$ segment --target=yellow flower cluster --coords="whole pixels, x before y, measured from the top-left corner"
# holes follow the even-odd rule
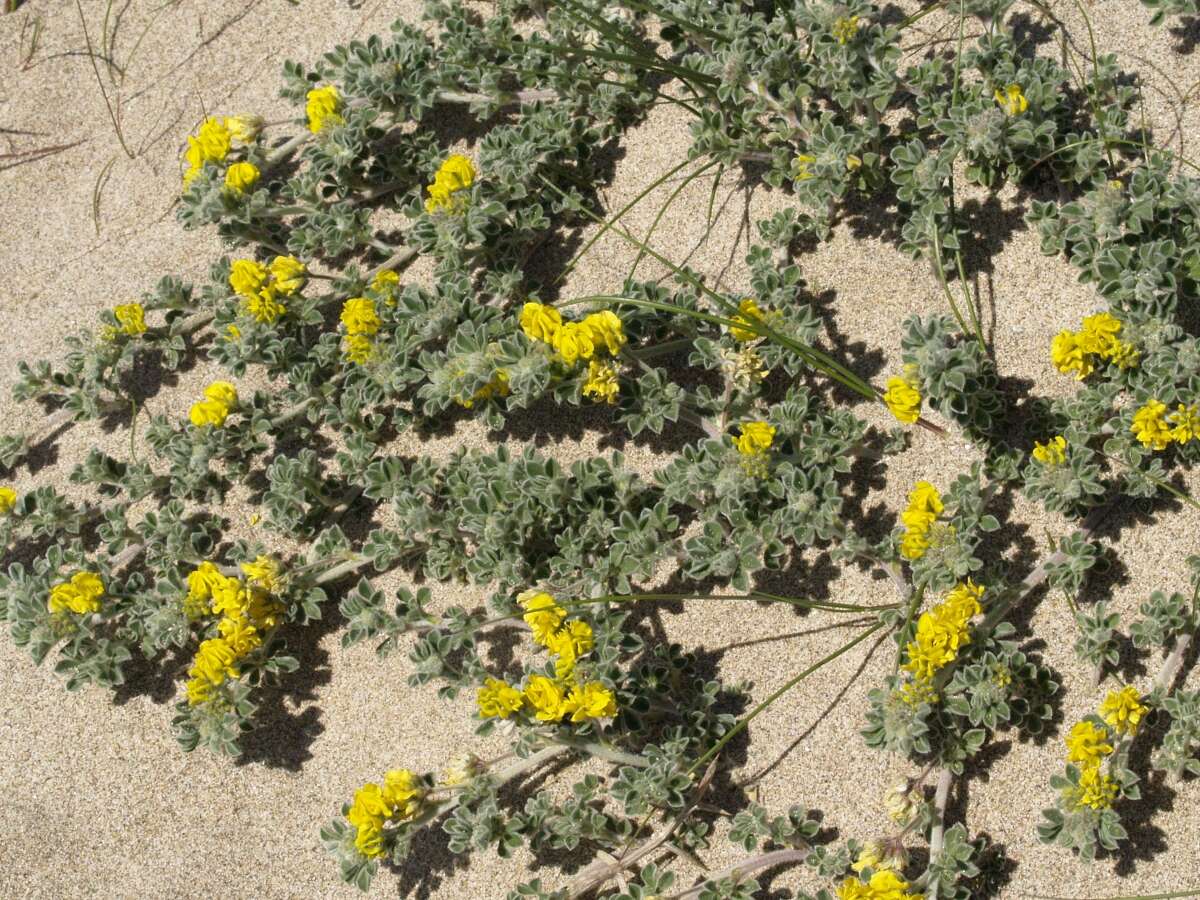
[[[776,433],[775,427],[764,421],[753,421],[740,424],[741,435],[731,439],[738,453],[743,457],[742,467],[745,472],[753,477],[765,478],[768,472],[769,453]]]
[[[451,154],[441,165],[435,175],[434,180],[427,188],[429,195],[425,202],[425,210],[431,214],[439,211],[458,212],[463,208],[464,199],[458,194],[472,185],[476,177],[476,170],[470,158],[457,154]]]
[[[745,298],[740,301],[737,314],[732,317],[732,321],[739,324],[730,326],[729,330],[732,337],[739,342],[747,342],[755,340],[762,336],[755,330],[753,326],[767,323],[770,315],[759,308],[754,298]]]
[[[589,361],[588,379],[582,389],[582,394],[591,398],[598,402],[604,402],[610,405],[615,404],[619,393],[619,383],[617,375],[617,369],[612,364],[593,359]]]
[[[1139,354],[1134,345],[1122,341],[1117,337],[1123,326],[1120,320],[1107,313],[1100,313],[1083,319],[1081,331],[1077,332],[1065,330],[1056,335],[1051,344],[1051,359],[1056,368],[1063,373],[1075,372],[1077,379],[1082,380],[1095,371],[1097,360],[1113,362],[1123,369],[1137,365]]]
[[[964,583],[958,584],[941,603],[921,615],[917,623],[915,640],[907,644],[906,651],[908,659],[903,668],[911,673],[916,681],[929,683],[937,672],[955,659],[960,648],[970,642],[969,624],[971,619],[982,612],[980,602],[985,590],[984,586],[976,585],[969,579]]]
[[[913,424],[919,419],[922,399],[918,386],[916,367],[910,364],[905,366],[905,374],[901,376],[893,376],[888,379],[887,388],[882,397],[892,415],[899,421],[906,424]]]
[[[51,613],[60,614],[69,611],[80,615],[99,611],[101,607],[101,599],[105,593],[105,584],[98,574],[86,571],[78,571],[66,582],[60,583],[52,587],[48,601],[48,608]]]
[[[865,883],[854,877],[848,878],[838,887],[838,900],[921,900],[922,894],[909,892],[910,885],[898,874],[889,870],[881,870],[873,873],[869,881]]]
[[[542,722],[560,722],[566,718],[575,723],[615,716],[617,711],[614,693],[598,681],[581,684],[575,679],[575,665],[578,659],[592,649],[594,640],[591,628],[581,620],[568,620],[566,611],[547,593],[529,589],[516,598],[524,611],[523,619],[530,628],[535,642],[544,647],[557,657],[555,664],[556,678],[536,674],[529,678],[523,691],[498,679],[488,678],[478,692],[477,701],[481,716],[506,719],[523,710]]]
[[[811,170],[811,166],[816,163],[816,156],[811,154],[799,154],[792,160],[792,173],[794,180],[799,181],[809,180],[815,176]]]
[[[1119,734],[1135,736],[1143,717],[1149,712],[1149,708],[1141,702],[1142,698],[1137,689],[1130,684],[1118,691],[1114,690],[1109,692],[1099,709],[1099,713],[1103,720]]]
[[[1064,788],[1064,797],[1077,808],[1089,807],[1098,810],[1110,808],[1119,793],[1119,786],[1113,778],[1101,773],[1102,762],[1115,751],[1114,742],[1117,736],[1135,737],[1142,720],[1149,711],[1137,689],[1132,686],[1126,686],[1120,690],[1110,691],[1098,709],[1104,725],[1086,720],[1076,723],[1065,738],[1068,762],[1079,763],[1081,770],[1078,785]]]
[[[1157,451],[1163,450],[1172,442],[1185,444],[1192,440],[1200,440],[1200,405],[1194,404],[1187,406],[1181,403],[1173,413],[1166,414],[1166,404],[1151,398],[1134,415],[1131,429],[1140,443]]]
[[[0,486],[0,516],[5,516],[10,514],[17,500],[17,492],[8,486]]]
[[[188,147],[184,155],[188,166],[183,176],[184,186],[189,185],[205,166],[210,163],[216,164],[224,161],[231,148],[233,135],[223,118],[209,117],[200,125],[196,135],[187,137]]]
[[[1095,809],[1110,808],[1119,790],[1114,779],[1101,773],[1100,769],[1102,761],[1115,750],[1108,730],[1091,722],[1082,721],[1075,724],[1065,739],[1068,761],[1080,763],[1081,771],[1078,785],[1065,788],[1064,793],[1075,808],[1089,807]]]
[[[226,171],[225,182],[226,189],[235,196],[240,196],[249,191],[256,185],[260,178],[260,171],[254,164],[247,161],[243,161],[232,164]]]
[[[580,321],[564,321],[559,312],[550,306],[531,301],[524,304],[520,317],[521,330],[531,339],[549,344],[569,367],[581,360],[590,361],[602,349],[615,357],[627,341],[621,319],[613,312],[606,310],[589,314]],[[612,384],[606,385],[602,391],[599,379],[593,390],[605,397],[616,396],[615,383],[615,369],[611,373]],[[608,373],[594,372],[589,369],[589,374],[595,381],[598,375],[608,378]]]
[[[306,93],[306,112],[309,130],[315,134],[332,125],[340,125],[344,121],[341,114],[342,103],[340,94],[335,86],[330,85],[312,89]]]
[[[135,302],[116,306],[113,311],[115,317],[121,327],[121,331],[130,336],[136,336],[144,333],[147,329],[144,317],[144,307],[139,303]]]
[[[252,259],[239,259],[232,262],[229,280],[231,288],[234,292],[244,298],[246,311],[259,323],[272,324],[288,310],[280,298],[291,296],[304,287],[307,279],[306,265],[291,255],[285,256],[276,256],[268,267]]]
[[[364,857],[373,858],[383,855],[384,824],[414,819],[420,813],[426,790],[421,778],[408,769],[386,771],[383,785],[368,783],[356,791],[350,808],[346,815],[347,820],[356,830],[355,847]]]
[[[260,556],[251,563],[243,564],[242,569],[247,576],[247,582],[222,574],[215,564],[205,561],[188,576],[188,592],[184,601],[185,609],[221,615],[217,627],[220,636],[203,641],[197,650],[186,687],[188,704],[194,706],[211,700],[213,690],[230,678],[240,678],[239,661],[262,644],[264,634],[279,623],[284,607],[270,598],[269,592],[278,580],[278,566],[273,560]]]
[[[1019,84],[1011,83],[1002,92],[999,88],[994,91],[994,99],[1007,116],[1013,117],[1025,112],[1028,107],[1028,102]]]
[[[378,332],[382,324],[373,300],[362,297],[355,297],[344,302],[340,320],[346,331],[345,349],[347,358],[354,363],[363,364],[369,360],[373,352],[374,346],[372,339]]]
[[[386,297],[386,301],[389,306],[394,306],[396,302],[395,294],[399,288],[400,280],[398,273],[390,269],[386,269],[377,273],[371,282],[371,290]]]
[[[841,46],[850,42],[856,36],[860,26],[860,17],[856,15],[846,17],[840,17],[835,20],[831,29],[831,33]]]
[[[1035,447],[1031,454],[1034,460],[1046,466],[1051,467],[1063,464],[1066,459],[1067,440],[1059,434],[1044,444],[1035,441]]]
[[[219,164],[227,158],[234,140],[244,143],[255,141],[263,126],[263,120],[257,116],[248,115],[229,117],[207,117],[194,136],[189,136],[185,159],[187,166],[183,178],[185,188],[198,175],[207,164]],[[242,168],[234,180],[244,179],[248,170]],[[256,181],[258,170],[249,163],[243,163],[254,169]],[[226,183],[230,187],[228,172]]]
[[[213,426],[222,427],[229,413],[238,407],[238,396],[235,388],[231,383],[224,381],[217,381],[210,384],[204,391],[205,400],[193,404],[189,412],[189,418],[192,424],[197,427]]]
[[[930,532],[939,515],[945,510],[937,488],[928,482],[921,481],[916,483],[908,498],[908,506],[901,516],[905,529],[900,542],[900,555],[909,560],[915,560],[922,557],[930,545]]]

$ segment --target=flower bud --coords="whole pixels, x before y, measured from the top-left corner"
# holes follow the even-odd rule
[[[884,805],[890,819],[898,824],[903,826],[909,824],[917,814],[923,801],[920,792],[909,790],[909,780],[905,778],[896,782],[884,795]]]
[[[234,139],[242,143],[249,143],[254,141],[261,132],[264,126],[264,120],[261,116],[249,114],[229,117],[225,118],[225,124]]]
[[[448,786],[456,786],[466,783],[484,771],[485,767],[481,759],[475,754],[468,751],[456,754],[447,761],[441,777],[441,784]]]

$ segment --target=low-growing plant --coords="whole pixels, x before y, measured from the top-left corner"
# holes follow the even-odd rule
[[[751,5],[690,0],[500,2],[484,17],[451,0],[425,4],[432,34],[409,22],[284,70],[283,96],[298,106],[290,138],[252,114],[208,117],[187,140],[178,217],[184,228],[214,227],[231,249],[198,285],[169,276],[71,339],[64,360],[20,363],[15,395],[48,411],[41,429],[0,440],[0,463],[11,469],[73,422],[132,423],[146,396],[132,372],[147,360],[173,373],[204,352],[229,379],[195,385],[187,416],[154,415],[140,432],[149,453],[121,459],[95,448],[73,468],[71,494],[47,484],[0,490],[0,538],[13,560],[0,578],[0,617],[38,663],[50,656],[69,687],[122,685],[135,662],[168,670],[180,684],[173,726],[181,746],[237,755],[257,722],[262,686],[300,668],[288,645],[317,619],[334,618],[346,646],[370,640],[381,655],[406,650],[415,684],[474,699],[476,733],[502,735],[512,749],[494,760],[463,751],[438,771],[371,772],[320,832],[344,879],[366,890],[382,864],[400,866],[423,828],[441,828],[454,854],[529,849],[568,861],[566,880],[513,885],[510,898],[752,898],[761,889],[753,874],[789,862],[827,883],[816,898],[981,897],[988,840],[949,818],[948,796],[1004,733],[1042,742],[1055,734],[1060,683],[1016,621],[1041,594],[1065,595],[1079,627],[1074,650],[1100,681],[1119,672],[1120,614],[1075,602],[1102,561],[1096,530],[1120,503],[1156,500],[1194,505],[1176,475],[1200,460],[1200,342],[1187,327],[1197,303],[1196,178],[1176,172],[1171,155],[1132,139],[1135,92],[1110,55],[1059,63],[1024,51],[1005,2],[945,4],[958,46],[918,58],[900,50],[901,23],[868,2]],[[832,842],[808,807],[719,809],[705,802],[733,741],[801,680],[872,638],[891,640],[896,662],[861,712],[864,744],[905,758],[912,772],[882,798],[887,833]],[[1127,633],[1137,653],[1166,655],[1151,685],[1120,684],[1067,731],[1064,769],[1046,775],[1048,801],[1038,837],[1091,857],[1129,840],[1122,814],[1139,795],[1133,743],[1155,740],[1149,765],[1177,777],[1200,772],[1200,698],[1177,684],[1197,628],[1200,557],[1183,573],[1163,572]],[[675,105],[690,123],[689,177],[732,171],[789,193],[789,207],[760,223],[743,284],[726,287],[630,232],[600,198],[621,139],[659,104]],[[1025,215],[1047,254],[1064,255],[1096,292],[1096,312],[1046,341],[1047,367],[1079,384],[1071,395],[1019,404],[1005,387],[964,262],[978,241],[960,198],[1018,183],[1036,198],[1047,181],[1064,186],[1059,199],[1031,199]],[[946,311],[906,319],[895,347],[902,364],[875,385],[828,339],[818,303],[793,257],[804,240],[824,240],[863,201],[895,210],[898,247],[927,261]],[[687,648],[650,639],[636,619],[655,603],[784,604],[846,618],[857,630],[763,699],[708,673]],[[669,458],[649,474],[616,452],[566,464],[535,448],[460,449],[441,458],[398,455],[393,439],[461,414],[499,431],[533,408],[593,406],[613,434],[673,436]],[[909,484],[897,525],[883,534],[851,513],[850,493],[863,468],[882,477],[913,426],[971,443],[980,461]],[[877,573],[889,593],[868,604],[783,596],[761,589],[762,577],[810,547]],[[638,250],[632,272],[602,295],[559,294],[572,262],[545,262],[544,248],[589,225]],[[1039,565],[1024,573],[1005,560],[1008,499],[1016,491],[1071,523]],[[398,570],[432,583],[469,582],[491,591],[487,609],[444,608],[428,586],[386,596],[375,576]],[[686,886],[664,860],[702,854],[719,835],[750,856]],[[223,502],[236,487],[250,487],[262,540],[232,540]],[[515,793],[508,787],[582,761],[568,790]],[[513,660],[500,666],[481,646],[500,631],[519,635]],[[451,107],[464,124],[457,140],[429,124]],[[889,430],[868,423],[875,405],[897,421]],[[667,274],[636,279],[643,258]],[[1162,735],[1142,727],[1150,716],[1169,723]],[[241,386],[251,372],[270,390]],[[421,259],[430,277],[406,275]],[[968,17],[984,29],[968,42]]]

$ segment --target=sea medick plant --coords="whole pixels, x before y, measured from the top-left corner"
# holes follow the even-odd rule
[[[820,900],[908,900],[978,896],[987,841],[947,818],[950,787],[1001,731],[1043,741],[1054,721],[1058,680],[1008,619],[1044,586],[1067,595],[1080,629],[1075,651],[1101,678],[1118,664],[1119,618],[1103,603],[1081,610],[1074,601],[1101,560],[1094,532],[1121,498],[1188,497],[1172,479],[1200,453],[1200,345],[1184,327],[1195,290],[1195,179],[1172,171],[1172,157],[1126,137],[1137,94],[1109,55],[1087,59],[1087,80],[1064,35],[1064,64],[1023,52],[1006,2],[960,3],[954,50],[906,59],[899,38],[927,10],[899,23],[864,0],[749,8],[689,0],[501,2],[485,17],[458,2],[427,2],[428,32],[410,23],[285,69],[283,95],[298,107],[291,138],[252,114],[208,117],[187,140],[179,215],[184,228],[214,227],[231,249],[196,286],[167,276],[150,292],[101,312],[99,326],[71,337],[65,360],[21,365],[15,394],[50,411],[41,429],[0,440],[0,461],[8,470],[77,419],[130,424],[151,395],[137,374],[147,361],[173,373],[202,352],[230,374],[193,390],[186,415],[155,415],[141,433],[152,454],[126,459],[94,449],[70,473],[82,500],[47,485],[0,489],[0,540],[16,559],[0,577],[0,617],[38,662],[52,653],[68,687],[122,685],[135,660],[187,659],[173,724],[181,746],[239,754],[265,685],[301,666],[288,645],[336,606],[343,640],[409,654],[412,686],[436,682],[442,697],[474,696],[476,731],[508,739],[510,751],[492,760],[464,751],[435,773],[394,768],[356,791],[321,835],[346,880],[366,889],[382,864],[402,865],[422,828],[441,828],[455,853],[516,850],[573,859],[564,885],[519,884],[509,896],[561,900],[613,889],[622,897],[751,898],[757,871],[798,862],[829,883]],[[831,847],[806,807],[725,814],[705,799],[732,742],[798,682],[874,636],[895,641],[895,667],[869,697],[865,743],[905,755],[915,770],[883,798],[888,831]],[[1197,626],[1196,595],[1152,588],[1128,634],[1137,651],[1166,655],[1153,687],[1119,686],[1066,735],[1068,758],[1039,836],[1089,856],[1125,839],[1121,801],[1138,796],[1131,751],[1145,716],[1171,717],[1151,764],[1176,776],[1197,772],[1200,728],[1194,693],[1174,689]],[[1027,216],[1047,253],[1063,253],[1097,291],[1098,311],[1048,341],[1051,364],[1080,389],[1025,416],[1005,392],[963,259],[977,242],[965,191],[994,194],[1013,181],[1037,194],[1044,178],[1064,184],[1064,197],[1031,201]],[[863,201],[895,207],[900,249],[926,257],[951,314],[913,317],[901,329],[902,367],[877,388],[844,361],[792,255],[801,237],[823,239]],[[751,708],[749,688],[714,678],[686,648],[649,640],[640,620],[655,603],[776,603],[859,620],[859,631]],[[621,226],[623,214],[691,165],[656,217],[695,179],[734,172],[788,192],[791,205],[761,224],[740,285],[676,262]],[[587,406],[619,436],[671,435],[670,459],[647,475],[618,452],[564,465],[533,449],[459,450],[442,459],[397,456],[391,439],[458,415],[500,431],[527,409]],[[863,466],[882,476],[910,426],[967,437],[984,458],[942,485],[917,481],[894,529],[869,535],[850,515],[849,490]],[[601,216],[600,193],[623,135],[660,103],[688,114],[689,155],[620,212]],[[897,595],[874,605],[780,596],[757,589],[762,576],[806,549],[877,571]],[[1015,489],[1078,522],[1025,577],[1004,565],[999,496]],[[545,250],[591,222],[637,248],[637,261],[607,294],[572,295],[562,280],[596,238],[561,268]],[[444,608],[430,587],[385,598],[373,576],[398,569],[434,582],[467,581],[491,592],[486,609]],[[662,860],[704,852],[726,819],[747,859],[685,887]],[[288,549],[230,538],[222,498],[243,484],[257,485],[254,522]],[[568,791],[515,797],[512,786],[586,760]],[[844,398],[887,406],[898,427],[873,429]],[[501,664],[480,648],[497,634],[516,635],[518,652]],[[351,511],[373,527],[353,541],[338,524]],[[665,571],[694,592],[648,590]],[[636,277],[643,259],[665,266],[667,278]],[[268,378],[270,391],[240,387],[248,372]],[[962,38],[966,15],[984,25],[979,38]],[[459,124],[428,127],[449,109]],[[420,259],[432,277],[407,276]]]

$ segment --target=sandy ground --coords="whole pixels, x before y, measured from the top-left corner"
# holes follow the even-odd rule
[[[350,897],[316,839],[318,829],[359,784],[394,766],[436,770],[451,753],[472,743],[469,700],[441,703],[432,689],[409,689],[404,655],[380,662],[368,646],[342,651],[335,631],[301,637],[305,679],[272,699],[270,720],[240,763],[180,751],[170,733],[171,687],[110,696],[96,689],[68,695],[52,673],[0,639],[0,897]],[[11,384],[18,358],[61,356],[67,333],[150,287],[163,273],[198,279],[221,250],[212,233],[185,233],[174,220],[179,146],[205,111],[291,114],[275,95],[283,59],[313,60],[336,43],[384,29],[397,14],[415,20],[418,3],[252,2],[185,0],[155,16],[156,4],[113,4],[122,15],[112,53],[124,73],[100,71],[132,159],[118,140],[93,70],[75,3],[44,0],[0,19],[0,151],[15,153],[63,143],[62,151],[1,168],[0,382]],[[987,768],[952,803],[954,815],[999,842],[1015,864],[1000,895],[1106,896],[1200,887],[1194,840],[1200,826],[1200,784],[1145,788],[1129,854],[1090,865],[1036,842],[1035,825],[1052,796],[1047,780],[1060,766],[1061,742],[1011,742],[1002,734]],[[805,682],[755,723],[735,777],[776,813],[795,803],[818,809],[841,837],[868,838],[884,826],[881,792],[905,765],[866,749],[859,737],[867,691],[891,668],[892,650],[863,645]],[[1049,338],[1102,305],[1062,260],[1044,258],[1006,195],[985,221],[997,251],[981,278],[1002,373],[1049,397],[1073,390],[1047,363]],[[840,227],[833,240],[799,259],[814,293],[831,292],[830,325],[860,372],[879,380],[899,364],[899,321],[908,313],[941,309],[930,271],[872,235],[870,221]],[[730,684],[746,679],[759,699],[849,634],[837,620],[767,607],[735,620],[716,606],[654,616],[657,632],[703,654]],[[1120,52],[1125,68],[1143,73],[1147,120],[1178,150],[1200,127],[1194,108],[1181,108],[1180,90],[1200,78],[1193,33],[1147,27],[1148,12],[1130,0],[1092,3],[1100,47]],[[1083,601],[1105,598],[1128,618],[1152,589],[1181,590],[1200,521],[1195,511],[1123,512],[1106,532],[1114,568]],[[504,861],[485,853],[466,866],[452,862],[433,838],[399,876],[383,872],[373,894],[493,899],[534,874],[555,885],[563,876],[521,854]],[[660,110],[629,139],[606,199],[614,210],[681,157],[689,141],[681,118]],[[1033,616],[1039,649],[1063,679],[1062,716],[1068,724],[1094,707],[1100,696],[1070,650],[1074,627],[1061,598],[1044,597]],[[913,449],[891,464],[888,487],[872,492],[867,507],[896,510],[913,479],[945,484],[971,462],[971,451],[916,432]],[[721,186],[722,222],[690,263],[734,286],[745,283],[744,189],[729,179]],[[856,571],[840,575],[813,554],[772,583],[782,593],[871,602],[893,588]],[[565,462],[608,450],[603,416],[527,422],[521,433]],[[563,296],[613,288],[632,263],[629,247],[612,237],[603,240],[566,283]],[[700,181],[683,193],[660,227],[659,247],[690,248],[700,240],[710,184]],[[1019,550],[1039,554],[1067,525],[1018,500],[1012,516]],[[80,426],[56,444],[61,461],[77,460],[92,444],[120,449],[128,438]],[[442,455],[456,446],[489,442],[484,430],[469,422],[410,450]],[[213,372],[203,363],[151,400],[150,412],[172,409]],[[37,422],[38,412],[12,403],[4,390],[0,419],[13,432]],[[17,489],[65,481],[66,464],[19,475]],[[484,592],[435,585],[438,604],[477,605]],[[649,472],[658,458],[649,442],[626,443],[632,463]],[[749,197],[750,222],[786,200],[758,190]],[[104,2],[81,7],[93,45],[99,45]],[[709,858],[715,868],[734,862],[740,854],[722,838]],[[40,44],[27,63],[28,27],[36,17],[44,23]],[[770,880],[775,889],[814,884],[790,870]],[[641,207],[627,222],[644,235],[655,210]],[[930,39],[950,34],[931,16],[924,30]],[[1060,14],[1077,27],[1077,13],[1061,4]],[[229,518],[244,523],[247,510],[232,506]]]

